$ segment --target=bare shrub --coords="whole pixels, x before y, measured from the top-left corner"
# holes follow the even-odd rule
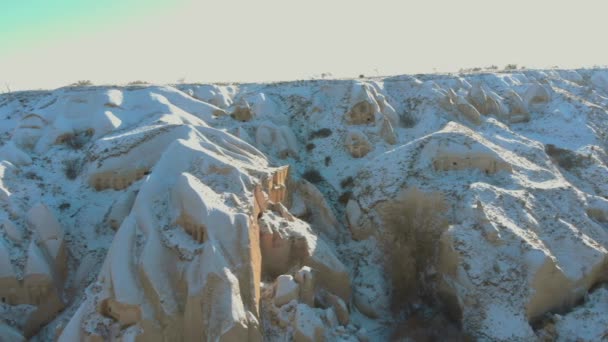
[[[137,81],[132,81],[127,84],[127,85],[131,86],[136,85],[148,85],[149,83],[145,81],[139,80],[135,80]]]
[[[590,158],[582,156],[572,151],[566,149],[560,148],[552,144],[547,144],[545,147],[545,151],[551,158],[551,159],[561,167],[567,170],[571,170],[578,167],[582,167],[586,165],[586,163],[590,161]]]
[[[341,188],[349,188],[353,186],[354,184],[354,178],[351,176],[346,177],[348,178],[343,179],[340,183]]]
[[[474,341],[473,337],[463,332],[459,326],[440,313],[435,313],[427,314],[420,312],[416,312],[408,317],[405,322],[400,322],[392,335],[391,341],[436,341],[463,342]]]
[[[79,150],[86,144],[90,141],[93,135],[93,129],[86,130],[77,132],[68,133],[61,136],[57,139],[57,143],[66,145],[67,146],[74,150]]]
[[[416,118],[410,113],[410,112],[406,111],[400,115],[400,122],[401,126],[406,128],[410,128],[415,126],[417,122]]]
[[[314,169],[310,169],[306,171],[305,171],[302,177],[306,180],[312,183],[318,183],[324,181],[324,179],[321,175],[318,170]]]
[[[382,204],[379,211],[386,230],[383,240],[383,244],[387,251],[388,261],[387,267],[391,278],[393,290],[393,309],[398,310],[403,308],[404,304],[412,300],[415,296],[426,295],[425,291],[430,290],[430,282],[427,276],[427,269],[436,263],[438,251],[438,240],[447,227],[447,222],[442,213],[446,210],[446,205],[441,195],[437,193],[424,193],[413,187],[401,193],[395,200],[386,202]]]
[[[71,159],[65,160],[63,161],[64,169],[64,173],[68,179],[72,180],[76,179],[81,172],[84,165],[84,160],[80,158],[73,158],[75,159]]]
[[[40,176],[33,171],[29,171],[25,173],[25,178],[31,180],[35,180],[40,181],[43,179]]]
[[[324,138],[329,137],[332,133],[331,129],[327,128],[323,128],[310,133],[309,138],[309,139]]]
[[[94,84],[89,80],[80,80],[76,82],[71,84],[70,86],[78,87],[91,86]]]
[[[338,201],[340,203],[345,206],[353,195],[352,191],[346,191],[339,196]]]

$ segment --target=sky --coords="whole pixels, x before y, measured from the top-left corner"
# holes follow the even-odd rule
[[[95,84],[122,84],[134,81],[157,83],[198,82],[256,82],[317,78],[328,73],[335,77],[351,77],[457,71],[461,69],[494,65],[518,64],[531,68],[574,68],[608,64],[608,21],[606,0],[524,0],[499,1],[495,0],[376,0],[372,1],[346,0],[215,0],[0,0],[0,92],[11,90],[56,88],[81,80],[89,80]]]

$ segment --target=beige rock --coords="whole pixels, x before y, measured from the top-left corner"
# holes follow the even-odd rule
[[[191,96],[195,98],[209,103],[220,108],[225,108],[229,107],[232,103],[231,93],[234,91],[231,87],[212,85],[202,85],[198,86],[194,86],[190,91]]]
[[[330,293],[325,292],[325,299],[329,305],[333,308],[337,316],[339,323],[344,326],[348,325],[349,319],[349,311],[347,306],[345,302],[341,298]]]
[[[6,220],[2,222],[2,226],[4,230],[4,231],[11,240],[16,243],[20,243],[23,239],[23,235],[19,229],[10,220]]]
[[[487,114],[486,109],[486,105],[488,98],[485,91],[478,82],[470,88],[467,96],[470,103],[477,108],[479,112],[483,114]]]
[[[61,280],[54,278],[54,272],[42,252],[32,240],[28,251],[28,257],[25,269],[25,275],[21,291],[17,290],[22,296],[17,295],[17,300],[23,303],[31,304],[37,306],[37,310],[32,313],[28,318],[24,328],[25,337],[30,337],[34,334],[45,324],[54,318],[59,311],[65,306],[60,296],[60,291],[57,287]]]
[[[503,105],[500,96],[489,90],[480,84],[476,84],[470,89],[467,97],[470,103],[482,114],[486,115],[493,114],[500,117],[504,114]]]
[[[285,273],[295,265],[302,265],[309,266],[314,272],[314,288],[324,288],[331,292],[340,296],[343,300],[348,301],[351,294],[350,276],[346,268],[342,263],[333,253],[328,245],[322,240],[310,232],[310,227],[305,223],[297,219],[292,222],[285,220],[271,212],[265,213],[261,220],[262,224],[260,241],[264,273],[272,276],[278,274]]]
[[[268,195],[268,201],[276,203],[287,203],[288,199],[287,184],[289,177],[289,165],[285,165],[275,169],[272,173],[272,176],[266,179],[262,180],[262,184],[264,185],[264,189]]]
[[[111,298],[108,298],[101,303],[101,312],[105,315],[113,318],[120,323],[122,327],[130,326],[136,324],[142,320],[140,306],[126,303],[123,303]]]
[[[345,146],[351,155],[355,158],[361,158],[368,154],[372,150],[372,146],[367,137],[362,133],[358,131],[352,131],[352,130],[347,133],[345,141]]]
[[[447,171],[451,170],[478,169],[487,174],[494,174],[500,171],[513,172],[510,164],[498,158],[494,155],[486,153],[470,153],[458,154],[454,153],[440,152],[435,158],[433,162],[433,166],[435,170]]]
[[[450,88],[446,91],[440,88],[436,90],[440,94],[441,94],[438,100],[440,107],[446,111],[452,111],[456,106],[456,101],[458,96],[454,91],[454,90]]]
[[[345,113],[345,117],[347,124],[356,125],[365,125],[375,123],[376,119],[376,115],[381,113],[382,109],[374,95],[376,93],[374,88],[368,84],[359,82],[355,82],[351,89],[351,96],[349,100],[349,110]],[[386,107],[385,101],[381,104]]]
[[[48,207],[43,204],[39,203],[28,211],[26,218],[26,221],[28,225],[35,233],[39,241],[43,241],[51,239],[63,238],[63,230],[58,221]]]
[[[346,216],[349,227],[352,234],[355,239],[359,240],[365,238],[360,233],[360,225],[359,223],[362,216],[361,208],[360,207],[356,200],[350,198],[346,206]]]
[[[456,100],[456,107],[461,114],[469,121],[474,124],[477,125],[481,124],[481,116],[478,110],[472,105],[465,100],[463,96],[458,96]]]
[[[274,300],[274,304],[279,307],[290,302],[292,300],[297,300],[299,293],[299,288],[298,283],[296,283],[291,275],[282,275],[277,278],[276,283],[275,295]]]
[[[339,227],[339,223],[332,210],[328,204],[324,196],[317,188],[314,184],[302,179],[294,186],[295,193],[304,203],[306,207],[306,213],[311,215],[311,224],[316,230],[321,231],[328,235],[330,237],[335,237],[337,234],[337,228]]]
[[[510,109],[509,114],[509,122],[512,123],[526,122],[530,120],[530,115],[528,110],[521,97],[514,90],[510,89],[507,94],[506,98]]]
[[[294,251],[297,245],[297,241],[290,240],[287,234],[280,231],[273,226],[273,223],[266,220],[266,215],[264,215],[260,221],[260,245],[262,257],[262,273],[273,277],[279,275],[288,271],[290,265],[293,261],[293,255],[299,252]]]
[[[298,154],[297,153],[298,149],[297,140],[292,130],[287,126],[278,126],[269,122],[262,122],[256,131],[256,146],[261,149],[265,149],[275,151],[280,159],[284,159],[288,157],[297,158]]]
[[[332,307],[324,310],[323,314],[322,319],[325,326],[330,328],[334,328],[340,325],[339,321],[335,312]]]
[[[316,315],[315,311],[305,304],[299,304],[296,310],[294,322],[294,342],[317,342],[324,341],[324,333],[325,333],[323,324],[320,318]]]
[[[121,195],[113,204],[107,218],[107,221],[111,227],[115,230],[121,225],[124,219],[130,212],[136,197],[137,191],[127,191]]]
[[[399,117],[396,112],[394,108],[390,105],[385,96],[377,91],[376,89],[372,87],[373,96],[377,103],[379,107],[379,109],[383,116],[383,119],[388,119],[392,127],[398,126]]]
[[[359,125],[363,125],[373,123],[375,122],[375,118],[374,107],[372,103],[366,100],[364,100],[355,104],[346,114],[346,120],[348,124]]]
[[[315,286],[313,272],[311,268],[307,266],[303,266],[295,275],[295,279],[299,286],[300,292],[299,297],[301,302],[308,305],[312,307],[314,306]]]
[[[26,153],[17,147],[12,141],[7,141],[0,149],[0,175],[2,175],[2,182],[6,188],[7,181],[16,179],[20,167],[26,165],[30,165],[32,161],[31,157]]]
[[[0,341],[13,342],[25,342],[26,340],[24,336],[22,335],[20,331],[12,327],[5,323],[0,323]]]
[[[308,249],[308,253],[309,257],[305,259],[305,265],[309,266],[316,271],[315,283],[318,287],[323,288],[339,296],[345,301],[349,301],[352,291],[351,287],[350,276],[347,269],[337,257],[331,253],[329,247],[319,240],[310,239],[307,241]]]
[[[231,114],[230,114],[233,119],[243,122],[251,121],[254,116],[254,114],[252,110],[250,104],[243,100],[236,105]]]
[[[289,221],[293,221],[296,219],[282,203],[278,202],[279,203],[270,203],[268,207],[271,210],[277,213],[282,217],[287,220]]]
[[[205,127],[199,127],[210,140],[204,140],[199,132],[190,127],[166,141],[159,140],[163,132],[151,132],[137,140],[142,142],[132,149],[151,150],[157,144],[162,154],[160,160],[148,156],[155,172],[141,185],[130,212],[117,231],[99,276],[98,290],[84,300],[81,321],[67,326],[86,327],[99,314],[92,312],[91,307],[109,318],[99,322],[103,329],[113,329],[117,326],[133,326],[142,331],[136,339],[156,341],[166,340],[210,340],[239,341],[261,339],[260,326],[255,318],[259,313],[261,270],[260,235],[258,217],[268,206],[269,200],[276,206],[287,196],[285,184],[288,168],[270,168],[260,152],[225,132]],[[95,163],[93,175],[110,170],[121,170],[138,164],[123,159],[131,152],[125,152],[122,157],[107,157],[103,163]],[[191,241],[183,243],[184,233],[191,235]],[[171,239],[177,235],[180,243]],[[72,333],[78,328],[69,328]]]
[[[133,183],[139,180],[149,173],[148,168],[138,168],[138,169],[115,171],[103,172],[92,175],[89,179],[89,184],[98,191],[108,189],[121,190],[129,187]]]
[[[386,118],[383,118],[379,133],[382,138],[389,144],[394,145],[397,141],[397,137],[390,120]]]
[[[45,252],[46,256],[50,257],[49,261],[52,268],[52,273],[59,277],[55,280],[62,284],[67,271],[66,265],[67,261],[67,253],[64,238],[64,233],[63,229],[49,208],[42,204],[38,204],[30,209],[27,214],[26,219],[27,224],[33,231],[37,241]]]
[[[48,125],[48,121],[38,114],[31,113],[24,116],[18,126],[13,133],[12,141],[18,148],[26,150],[33,150],[42,135],[42,129]]]
[[[523,97],[524,101],[529,109],[537,109],[542,106],[549,102],[551,98],[549,91],[543,86],[540,84],[536,83],[529,86],[526,90]]]
[[[29,301],[27,299],[28,296],[27,291],[23,289],[17,278],[14,268],[10,260],[9,250],[4,240],[0,236],[0,299],[3,303],[7,303],[13,305],[21,304]]]
[[[251,342],[262,342],[263,340],[262,332],[263,330],[258,320],[252,312],[248,311],[247,313],[248,327],[248,341]]]

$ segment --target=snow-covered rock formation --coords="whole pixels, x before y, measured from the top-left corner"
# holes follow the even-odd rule
[[[602,70],[533,70],[508,73],[403,76],[372,79],[303,81],[269,84],[83,87],[0,95],[0,340],[116,341],[366,341],[440,339],[503,341],[570,340],[596,341],[606,337],[608,262],[608,71]]]

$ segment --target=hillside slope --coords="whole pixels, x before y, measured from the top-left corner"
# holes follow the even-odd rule
[[[420,340],[424,338],[503,341],[574,340],[596,341],[607,337],[608,308],[605,304],[608,264],[608,70],[531,70],[508,73],[403,76],[353,80],[322,80],[265,84],[81,87],[0,95],[0,225],[0,339],[162,341],[190,340],[347,341]]]

